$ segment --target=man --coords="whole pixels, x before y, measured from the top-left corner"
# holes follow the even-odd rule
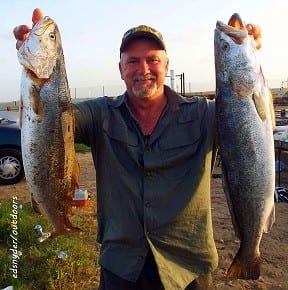
[[[169,62],[161,33],[148,26],[140,25],[129,30],[124,34],[120,48],[119,70],[127,89],[125,93],[115,98],[102,97],[75,105],[76,131],[76,140],[91,147],[96,172],[97,194],[98,241],[101,245],[100,257],[101,273],[99,289],[111,290],[196,289],[214,289],[211,273],[217,267],[218,259],[212,229],[210,191],[210,181],[214,136],[214,102],[201,98],[186,98],[179,95],[164,84]],[[29,26],[19,26],[13,30],[17,41],[16,47],[19,48],[29,33]],[[43,17],[41,11],[35,10],[33,17],[35,23]],[[256,27],[250,26],[251,33],[260,34]]]

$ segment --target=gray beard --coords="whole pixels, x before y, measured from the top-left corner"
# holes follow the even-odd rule
[[[133,86],[132,90],[133,94],[138,98],[142,99],[151,97],[152,96],[156,93],[157,89],[156,84],[154,84],[152,88],[150,88],[144,87],[140,89],[135,89]]]

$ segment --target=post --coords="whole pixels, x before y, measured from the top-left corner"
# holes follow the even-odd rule
[[[171,69],[170,72],[170,81],[171,89],[173,89],[174,91],[175,83],[174,70]]]
[[[182,86],[182,95],[185,96],[185,80],[184,73],[183,71],[181,80]]]

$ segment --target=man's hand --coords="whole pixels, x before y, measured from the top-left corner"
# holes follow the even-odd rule
[[[21,25],[16,27],[13,30],[14,37],[15,37],[17,41],[16,44],[17,51],[28,37],[31,30],[31,28],[27,25]],[[42,11],[38,8],[36,8],[33,12],[32,16],[32,20],[33,26],[38,22],[44,18]]]
[[[258,49],[262,48],[261,47],[261,30],[260,26],[252,24],[247,24],[246,27],[248,31],[248,34],[253,36],[255,41],[256,47]]]

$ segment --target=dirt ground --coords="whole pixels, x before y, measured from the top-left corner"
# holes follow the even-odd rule
[[[214,274],[214,281],[217,289],[256,289],[267,290],[288,289],[288,233],[287,229],[288,223],[288,203],[276,203],[276,221],[270,233],[264,235],[261,243],[262,265],[260,278],[256,281],[245,281],[241,280],[231,281],[226,281],[225,274],[239,246],[239,242],[235,237],[229,214],[227,205],[223,191],[221,178],[212,178],[212,209],[214,229],[214,234],[219,256],[219,265]],[[85,154],[78,154],[81,169],[80,184],[80,189],[87,189],[90,194],[94,195],[96,190],[95,177],[95,171],[93,166],[91,154],[87,153]],[[28,189],[24,178],[19,184],[8,186],[0,186],[0,199],[9,199],[15,196],[23,203],[29,202]],[[281,172],[281,186],[288,186],[288,168]],[[95,218],[95,199],[92,197],[92,202],[87,209]],[[221,174],[220,168],[216,168],[215,172]]]

